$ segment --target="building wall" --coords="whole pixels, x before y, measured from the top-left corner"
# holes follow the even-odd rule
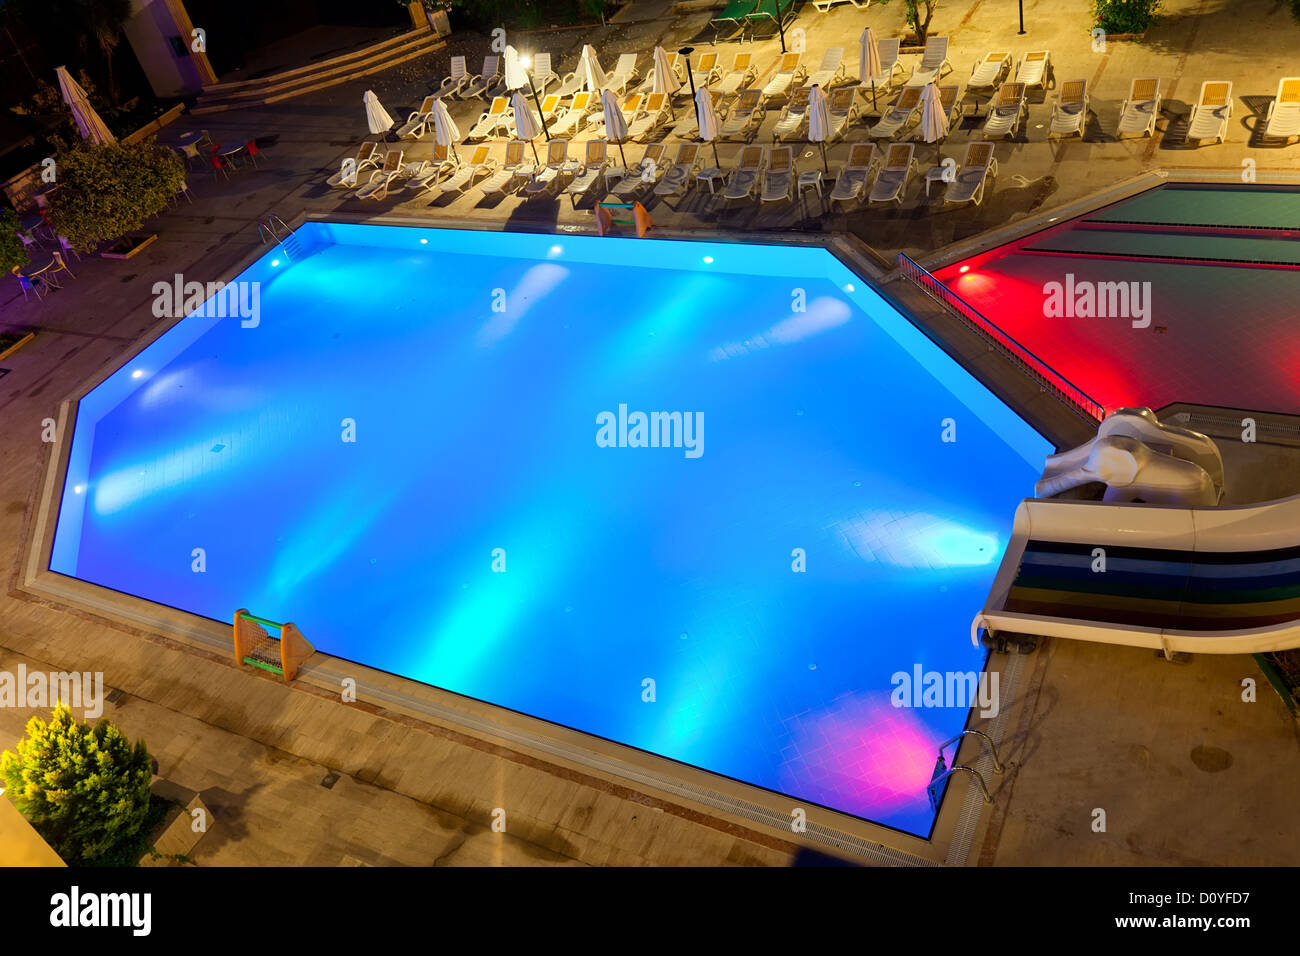
[[[126,24],[124,32],[156,95],[161,98],[191,96],[200,92],[203,82],[200,63],[195,55],[189,53],[192,40],[187,29],[183,34],[166,0],[133,0],[133,14]],[[184,55],[178,55],[173,46],[172,38],[178,38],[184,50]]]

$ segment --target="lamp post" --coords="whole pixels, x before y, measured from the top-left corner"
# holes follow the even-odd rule
[[[531,61],[530,57],[525,56],[520,58],[519,63],[524,72],[527,79],[529,87],[538,110],[538,115],[542,124],[545,141],[549,144],[551,140],[547,123],[544,113],[542,109],[541,103],[530,73]]]
[[[785,40],[781,4],[781,0],[775,0],[778,28],[780,35],[780,42],[783,55],[787,52],[785,42]]]
[[[690,58],[694,51],[694,47],[684,47],[677,52],[686,60],[686,71],[691,91],[692,107],[697,111],[697,131],[698,129],[698,106],[695,102],[696,90],[693,79],[693,72]]]
[[[1024,24],[1023,0],[1019,0],[1019,35],[1026,35]]]

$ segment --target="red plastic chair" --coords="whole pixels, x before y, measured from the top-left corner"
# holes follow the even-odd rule
[[[228,168],[230,163],[214,151],[209,154],[209,160],[213,169],[215,178],[218,171],[225,176],[228,181],[229,175]]]
[[[256,158],[260,151],[257,146],[256,139],[250,139],[245,145],[244,149],[250,160],[256,168],[258,164]]]

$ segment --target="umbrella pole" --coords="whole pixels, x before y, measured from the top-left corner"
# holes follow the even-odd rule
[[[872,77],[871,85],[872,89],[873,111],[878,112],[878,108],[876,98],[876,90],[874,80]]]
[[[615,142],[618,146],[623,167],[626,169],[627,165],[623,149],[622,141],[620,140]]]
[[[820,144],[824,168],[826,174],[829,175],[829,169],[827,161],[826,147],[824,142],[821,142]]]
[[[528,76],[529,86],[538,110],[538,115],[543,127],[543,131],[545,139],[549,143],[551,139],[546,119],[534,84],[531,75]]]
[[[712,146],[715,157],[715,163],[717,168],[722,169],[716,146],[716,141],[710,141]]]
[[[540,166],[540,158],[536,149],[534,140],[530,138],[529,144],[534,154],[537,165]]]

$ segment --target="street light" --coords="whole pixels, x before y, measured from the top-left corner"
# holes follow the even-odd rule
[[[785,42],[781,4],[780,0],[775,0],[778,28],[780,35],[780,41],[783,55],[787,52]]]
[[[538,115],[542,123],[544,136],[549,145],[551,139],[548,128],[546,118],[542,109],[541,103],[530,73],[531,62],[531,58],[527,56],[522,56],[519,61],[520,65],[524,72],[531,92],[538,110]]]
[[[677,52],[685,59],[687,73],[691,91],[692,109],[696,112],[697,126],[697,133],[702,139],[702,130],[700,126],[700,107],[696,98],[697,92],[694,84],[690,58],[694,51],[694,47],[684,47]],[[716,142],[712,143],[716,163],[720,168],[717,151]]]

